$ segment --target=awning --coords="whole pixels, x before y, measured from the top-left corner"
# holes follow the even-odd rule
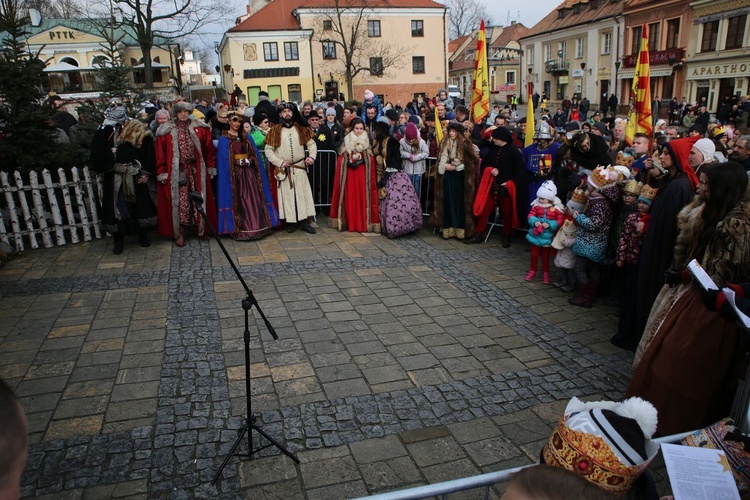
[[[95,68],[89,66],[81,67],[75,66],[66,62],[61,62],[49,66],[44,69],[43,72],[51,73],[54,72],[69,72],[89,70],[94,70]]]
[[[667,68],[650,68],[650,77],[659,77],[670,76],[673,72],[673,68],[669,67]],[[634,76],[635,70],[630,71],[622,71],[618,73],[618,79],[632,79]]]
[[[155,62],[152,62],[151,65],[152,69],[157,69],[170,68],[168,67],[170,66]],[[142,63],[134,66],[133,65],[133,69],[142,69],[146,66]]]

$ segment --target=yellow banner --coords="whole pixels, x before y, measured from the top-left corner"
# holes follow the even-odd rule
[[[535,128],[534,108],[533,107],[532,95],[530,94],[527,99],[526,131],[525,135],[524,146],[528,146],[534,143],[533,139]]]
[[[489,98],[490,94],[489,89],[486,39],[485,26],[484,20],[482,19],[477,37],[477,47],[474,64],[473,87],[471,106],[471,111],[474,123],[481,123],[489,114]]]

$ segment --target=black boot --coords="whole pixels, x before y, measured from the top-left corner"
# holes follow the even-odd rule
[[[113,235],[113,254],[117,255],[122,254],[123,250],[123,244],[124,238],[122,234],[118,233],[117,233]]]
[[[463,243],[468,244],[480,244],[484,242],[486,236],[484,232],[480,233],[478,233],[472,238],[464,240]]]
[[[305,221],[302,225],[302,230],[310,234],[316,234],[316,231],[309,222]]]
[[[297,224],[295,223],[287,223],[286,228],[287,233],[291,233],[295,232],[297,228]]]
[[[147,248],[145,247],[150,247],[150,240],[148,234],[146,230],[140,230],[138,234],[139,242],[141,246],[142,247]]]
[[[502,247],[504,248],[508,248],[511,246],[510,239],[510,235],[504,234],[502,240]]]

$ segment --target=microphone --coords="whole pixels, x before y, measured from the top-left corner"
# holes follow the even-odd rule
[[[203,197],[201,195],[198,191],[193,191],[190,193],[190,197],[191,201],[197,205],[203,205],[204,201]]]

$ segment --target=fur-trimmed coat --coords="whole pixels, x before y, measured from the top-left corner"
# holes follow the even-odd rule
[[[475,234],[475,219],[473,213],[473,207],[477,184],[476,177],[477,163],[479,159],[471,141],[467,139],[461,141],[461,149],[460,154],[464,168],[464,230],[465,238],[472,238]],[[433,211],[429,217],[428,224],[438,228],[442,228],[443,222],[443,176],[436,169],[433,187]],[[443,141],[442,147],[445,147],[447,139]]]
[[[157,130],[156,155],[158,230],[159,234],[167,237],[178,238],[180,233],[179,202],[179,174],[180,162],[177,126],[172,122],[166,122]],[[216,175],[215,155],[210,126],[200,121],[191,120],[188,130],[197,154],[195,165],[195,188],[203,197],[205,210],[211,224],[216,228],[216,208],[210,178]],[[197,234],[201,237],[208,232],[202,217],[196,224]],[[164,185],[163,180],[167,181]]]
[[[366,133],[357,136],[353,131],[345,136],[336,165],[332,195],[332,201],[328,225],[340,231],[346,230],[350,231],[363,229],[367,232],[380,233],[380,223],[378,206],[377,167],[375,157],[371,148],[369,139]],[[353,169],[346,166],[355,151],[363,155],[362,164]],[[354,223],[350,223],[349,219],[354,217],[361,222],[361,217],[364,213],[364,227],[356,228]],[[356,192],[365,199],[358,200],[346,199],[347,194],[351,195]],[[357,175],[358,181],[347,179],[349,172]],[[361,182],[365,185],[355,186],[347,186],[353,182]],[[346,206],[354,212],[350,214]]]
[[[663,435],[676,433],[706,426],[728,414],[733,399],[738,378],[745,373],[744,361],[746,348],[741,341],[736,324],[723,320],[718,313],[707,310],[702,302],[699,285],[692,281],[674,288],[663,286],[654,304],[636,355],[634,372],[626,393],[627,397],[638,396],[652,402],[659,412],[658,432]],[[703,232],[700,202],[691,203],[679,214],[680,234],[675,250],[678,269],[693,258],[697,259],[719,287],[729,283],[740,283],[750,281],[750,199],[748,190],[744,199],[718,223],[703,255],[698,255],[691,239]]]

